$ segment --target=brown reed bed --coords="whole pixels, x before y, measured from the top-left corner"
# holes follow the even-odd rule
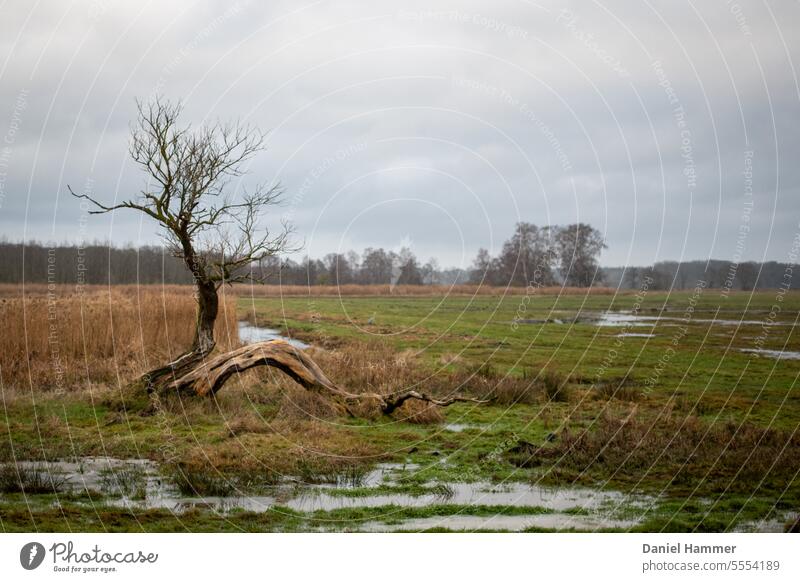
[[[486,285],[398,285],[394,286],[381,284],[371,285],[317,285],[313,286],[295,285],[240,285],[233,285],[233,292],[241,297],[335,296],[445,296],[449,295],[464,296],[487,296],[524,295],[531,292],[524,287],[498,287]],[[619,291],[613,288],[601,287],[586,288],[553,286],[537,288],[536,295],[605,295],[624,294],[630,291]]]
[[[365,342],[343,342],[334,350],[312,349],[311,355],[333,382],[352,392],[374,392],[386,394],[412,389],[442,398],[456,394],[487,400],[499,405],[545,403],[548,399],[545,378],[541,375],[526,374],[522,376],[501,374],[494,370],[464,365],[455,370],[436,369],[427,364],[412,350],[396,351],[393,346],[381,341]],[[337,412],[328,399],[299,387],[286,374],[270,369],[261,369],[247,373],[254,376],[243,376],[226,387],[225,401],[252,402],[275,405],[279,418],[312,420],[333,418]],[[418,424],[440,423],[444,418],[440,408],[410,400],[394,413],[395,419]],[[377,417],[380,413],[366,409],[356,411],[359,416]],[[565,385],[567,380],[553,371],[551,375],[560,377],[559,385]],[[234,391],[243,393],[244,398],[230,396]]]
[[[32,388],[38,391],[57,390],[72,391],[90,384],[125,384],[141,373],[180,354],[192,341],[195,307],[191,286],[76,286],[66,285],[0,285],[0,326],[10,332],[0,335],[0,379],[4,388]],[[542,398],[543,378],[511,377],[488,370],[459,366],[457,372],[440,370],[437,374],[409,351],[399,353],[391,346],[378,342],[366,344],[343,342],[334,349],[316,351],[314,357],[332,379],[351,390],[389,393],[411,387],[437,395],[446,395],[456,391],[476,397],[490,398],[502,405],[537,402]],[[242,296],[245,286],[237,286],[224,292],[222,309],[216,332],[219,350],[231,349],[239,344],[235,295]],[[400,413],[413,422],[431,422],[442,417],[428,408],[412,411],[410,406]],[[281,394],[287,394],[292,381],[276,371],[261,370],[262,379],[281,387]],[[384,286],[347,286],[347,292],[382,292]],[[413,294],[429,291],[437,287],[399,286],[396,290]],[[255,288],[268,297],[278,289],[269,286]],[[298,292],[309,288],[283,287],[283,291]]]
[[[109,287],[95,286],[77,290],[72,286],[56,286],[50,289],[45,286],[25,287],[25,296],[18,285],[16,296],[6,285],[0,292],[0,379],[4,388],[32,388],[36,390],[74,390],[87,384],[124,382],[180,353],[190,345],[194,329],[195,306],[190,287],[182,286],[159,287],[141,287],[131,286]],[[216,331],[219,349],[230,349],[239,343],[234,297],[225,297]]]
[[[524,295],[531,291],[523,287],[498,287],[486,285],[398,285],[394,286],[381,284],[371,285],[318,285],[314,286],[269,284],[259,285],[237,284],[224,288],[228,295],[243,297],[295,297],[312,296],[316,297],[331,296],[399,296],[487,296]],[[126,294],[155,291],[165,294],[182,293],[191,293],[192,285],[89,285],[79,286],[62,284],[51,286],[39,283],[23,285],[13,284],[0,284],[0,298],[47,296],[52,290],[58,295],[81,293],[92,295],[98,292],[120,291]],[[536,295],[601,295],[628,294],[632,291],[605,287],[595,287],[589,288],[552,286],[536,288]]]

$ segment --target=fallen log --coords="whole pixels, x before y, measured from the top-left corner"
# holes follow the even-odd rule
[[[343,405],[347,412],[353,415],[351,405],[366,401],[374,401],[383,414],[390,414],[410,399],[414,399],[445,407],[457,402],[469,402],[483,405],[489,401],[455,395],[440,400],[415,390],[407,390],[392,394],[379,394],[374,392],[352,393],[339,387],[329,379],[307,353],[282,340],[270,340],[262,342],[250,344],[207,360],[167,384],[165,390],[207,396],[212,395],[220,390],[231,376],[258,366],[269,366],[281,370],[306,389],[318,392],[332,398]]]

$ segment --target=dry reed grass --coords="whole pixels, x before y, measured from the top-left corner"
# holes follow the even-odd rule
[[[524,295],[531,291],[523,287],[497,287],[485,285],[455,285],[451,286],[439,285],[352,285],[320,285],[314,286],[292,285],[260,285],[256,286],[234,285],[234,293],[241,297],[256,297],[323,296],[468,296],[478,295],[485,296]],[[628,291],[619,291],[613,288],[599,287],[586,288],[553,286],[537,288],[536,295],[605,295],[624,294]]]
[[[392,286],[387,284],[365,285],[350,284],[346,285],[319,285],[315,286],[295,285],[255,285],[237,284],[225,289],[229,295],[244,297],[340,296],[444,296],[449,295],[464,296],[483,295],[487,296],[524,295],[531,291],[523,287],[509,287],[482,285],[398,285]],[[62,296],[75,294],[77,289],[91,295],[99,292],[120,291],[126,294],[155,291],[169,295],[174,294],[191,293],[192,285],[87,285],[78,288],[74,285],[57,285],[53,286],[57,295]],[[633,293],[631,291],[605,287],[594,287],[590,288],[553,286],[536,288],[536,295],[608,295]],[[36,283],[24,285],[24,297],[46,296],[51,289],[47,284]],[[23,293],[23,286],[15,284],[0,284],[0,298],[22,297]]]
[[[86,286],[78,292],[71,286],[58,286],[49,295],[47,285],[26,286],[23,299],[20,286],[0,286],[0,325],[16,332],[0,336],[0,371],[5,388],[32,387],[37,390],[75,390],[88,384],[124,384],[147,369],[181,353],[191,341],[195,307],[189,286]],[[313,350],[313,357],[332,380],[352,391],[388,394],[412,388],[437,396],[451,395],[453,391],[474,397],[489,398],[502,405],[539,402],[542,398],[544,383],[541,378],[515,377],[499,374],[489,366],[474,367],[458,364],[455,371],[438,370],[435,374],[411,349],[399,353],[391,346],[382,342],[358,343],[343,342],[333,350]],[[231,381],[222,396],[224,402],[247,401],[275,404],[279,417],[288,420],[332,419],[339,412],[324,398],[301,389],[282,373],[269,369],[259,369]],[[227,350],[239,344],[234,297],[228,295],[217,326],[218,349]],[[416,423],[442,422],[444,415],[435,407],[410,401],[394,414],[399,419]],[[258,423],[242,423],[234,428],[233,432],[247,432]],[[199,404],[197,415],[207,414],[207,404]],[[366,402],[363,415],[369,417],[374,413]]]
[[[539,403],[545,400],[545,378],[531,373],[519,377],[499,373],[489,366],[459,366],[455,371],[433,370],[412,350],[398,352],[389,344],[379,341],[343,343],[334,350],[312,349],[311,355],[332,381],[354,393],[373,392],[381,394],[390,394],[412,389],[438,397],[445,397],[456,393],[472,397],[491,400],[497,404],[506,406],[521,403]],[[244,398],[236,398],[245,402],[274,405],[279,409],[276,418],[291,419],[328,419],[340,414],[328,399],[301,389],[285,374],[269,369],[258,369],[247,373],[231,383],[221,395],[224,399],[234,398],[233,392],[244,392]],[[445,419],[439,407],[409,400],[393,414],[396,419],[417,424],[439,423]],[[378,417],[379,413],[368,400],[353,413],[366,418]],[[557,381],[564,395],[566,378],[558,376]]]
[[[73,390],[89,383],[114,383],[127,381],[147,369],[178,355],[191,344],[194,329],[195,305],[189,286],[143,287],[129,286],[84,288],[83,293],[70,286],[56,286],[49,295],[45,285],[31,289],[27,288],[24,298],[17,286],[17,296],[9,294],[7,288],[0,291],[0,328],[5,331],[0,337],[0,378],[5,388],[31,387],[36,390]],[[222,302],[221,313],[216,329],[219,349],[230,349],[239,343],[234,299],[227,298]]]

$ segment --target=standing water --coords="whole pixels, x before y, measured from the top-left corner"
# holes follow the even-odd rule
[[[284,336],[279,330],[271,328],[255,326],[246,321],[240,321],[238,324],[239,337],[241,341],[247,344],[271,340],[281,340],[286,341],[298,349],[305,349],[310,347],[310,345],[302,341]]]

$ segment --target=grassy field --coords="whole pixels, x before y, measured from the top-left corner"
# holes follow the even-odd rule
[[[715,531],[782,526],[800,511],[800,392],[796,389],[800,360],[779,359],[769,351],[800,352],[796,324],[800,309],[800,294],[774,291],[723,296],[715,289],[677,293],[569,294],[414,295],[248,296],[239,290],[238,317],[312,344],[311,354],[334,381],[352,390],[391,391],[412,386],[437,395],[457,393],[493,400],[489,405],[458,404],[444,409],[408,405],[391,417],[341,417],[323,400],[268,369],[243,375],[210,401],[166,399],[153,413],[123,387],[134,370],[120,363],[120,375],[88,383],[76,379],[67,391],[54,390],[16,375],[10,383],[4,364],[0,449],[0,525],[4,531],[282,531],[434,528],[470,524],[495,515],[481,529],[549,530],[556,514],[595,524],[591,529],[658,531]],[[180,511],[147,503],[155,477],[140,471],[111,471],[116,484],[137,483],[127,505],[120,506],[112,487],[39,482],[44,461],[90,457],[151,460],[159,479],[191,502]],[[514,488],[604,496],[602,508],[585,504],[519,503]],[[207,500],[270,496],[263,509],[235,502],[229,509]],[[371,478],[380,466],[391,466],[391,479]],[[479,490],[468,503],[460,502],[464,487]],[[138,311],[145,327],[158,310]],[[318,505],[298,501],[304,494],[320,501]],[[510,488],[504,497],[492,487]],[[22,459],[33,469],[19,470]]]
[[[641,300],[639,295],[576,295],[528,297],[368,298],[285,298],[281,300],[239,299],[239,310],[259,324],[282,328],[289,335],[322,346],[336,346],[340,341],[384,342],[398,350],[411,350],[433,370],[454,370],[464,366],[484,366],[483,373],[537,376],[543,369],[557,370],[575,384],[622,384],[636,394],[646,394],[649,404],[662,405],[670,403],[693,407],[698,415],[715,419],[748,420],[761,425],[795,429],[800,421],[800,392],[794,390],[800,368],[800,360],[776,360],[740,350],[771,350],[800,351],[800,335],[796,327],[800,306],[800,294],[792,293],[777,301],[775,292],[731,295],[725,299],[710,289],[699,295],[693,292],[650,293]],[[628,327],[623,320],[615,325],[598,325],[593,319],[603,311],[629,311],[638,306],[637,313],[646,319]],[[653,334],[655,337],[619,337],[624,334]]]

